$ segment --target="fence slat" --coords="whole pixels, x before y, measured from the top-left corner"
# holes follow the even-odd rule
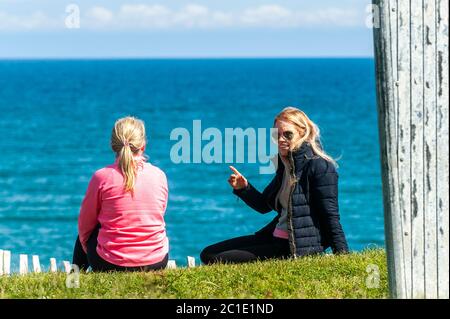
[[[24,254],[20,254],[20,256],[19,273],[22,275],[24,275],[28,273],[28,255]]]
[[[168,269],[173,269],[177,268],[175,260],[169,260],[167,266]]]
[[[41,271],[40,263],[39,258],[39,256],[35,255],[32,256],[33,271],[36,273],[40,273]]]
[[[4,275],[10,275],[10,270],[11,256],[11,252],[7,250],[4,250],[3,253],[3,271]]]
[[[401,223],[403,230],[400,240],[402,240],[403,246],[404,277],[406,289],[404,298],[412,298],[412,257],[411,220],[411,175],[410,170],[411,148],[411,128],[410,124],[411,118],[411,110],[410,106],[411,96],[411,76],[410,67],[411,61],[410,42],[404,40],[410,38],[411,15],[409,1],[399,1],[398,38],[398,55],[402,58],[397,60],[398,66],[398,90],[399,94],[398,107],[398,124],[399,134],[398,145],[399,149],[398,156],[399,163],[398,164],[399,174],[397,177],[400,184],[399,199],[400,205]]]
[[[424,104],[424,49],[423,13],[422,0],[411,0],[410,40],[410,67],[409,72],[411,72],[410,97],[410,118],[408,119],[410,123],[410,137],[411,157],[409,161],[410,168],[413,173],[411,173],[411,247],[412,251],[411,268],[412,283],[411,288],[411,295],[416,298],[425,298],[425,280],[421,280],[425,277],[425,253],[424,244],[425,230],[424,226],[425,222],[424,217],[424,155],[424,116],[425,107]],[[423,156],[417,156],[414,154],[420,154]]]
[[[61,262],[63,263],[64,270],[66,273],[70,273],[71,269],[71,265],[69,261],[65,261]]]
[[[437,172],[436,157],[437,153],[432,151],[436,144],[436,75],[435,71],[436,67],[436,63],[429,63],[429,61],[435,61],[436,53],[436,36],[436,30],[435,26],[436,16],[436,5],[435,1],[429,1],[424,8],[424,62],[423,66],[424,74],[424,139],[424,152],[428,159],[425,163],[424,168],[424,198],[423,203],[424,225],[437,225],[437,205],[436,200],[437,188]],[[437,227],[427,227],[424,237],[425,248],[424,249],[424,270],[426,277],[424,289],[426,298],[432,298],[434,299],[438,297],[438,288],[436,284],[438,280],[437,253]]]
[[[4,271],[3,262],[3,250],[0,250],[0,276],[2,276]]]
[[[437,55],[436,72],[436,122],[437,172],[438,176],[436,188],[437,218],[437,248],[438,298],[449,299],[449,231],[449,139],[449,64],[448,45],[449,41],[448,37],[449,3],[445,0],[437,1],[436,38],[436,57]]]
[[[50,272],[57,272],[57,266],[56,259],[54,258],[50,258]]]
[[[191,256],[187,256],[187,262],[188,268],[196,267],[195,266],[195,258]]]

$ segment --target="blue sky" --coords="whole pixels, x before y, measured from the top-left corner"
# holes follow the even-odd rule
[[[123,1],[79,0],[71,1],[51,0],[0,0],[0,58],[52,58],[171,57],[309,57],[348,56],[369,57],[373,55],[372,30],[366,26],[368,1],[360,0],[344,0],[338,1],[322,0],[317,2],[298,0],[232,0],[222,1],[208,0]]]

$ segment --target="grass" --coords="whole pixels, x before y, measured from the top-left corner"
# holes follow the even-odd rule
[[[80,273],[79,278],[79,288],[66,288],[67,275],[63,273],[51,273],[31,274],[24,276],[16,275],[0,277],[0,298],[188,298],[333,298],[388,298],[387,272],[385,251],[380,249],[372,249],[346,255],[306,257],[293,260],[274,260],[235,265],[219,265],[172,269],[149,273]],[[372,265],[379,268],[379,285],[370,289]]]

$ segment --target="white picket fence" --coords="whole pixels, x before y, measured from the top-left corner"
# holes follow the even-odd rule
[[[30,273],[39,273],[43,272],[43,268],[41,266],[40,260],[38,255],[32,255],[32,269],[30,269],[28,261],[30,257],[26,254],[19,254],[19,274],[24,275]],[[5,275],[7,276],[11,274],[11,251],[7,250],[0,250],[0,276]],[[72,266],[70,262],[65,260],[61,261],[61,266],[58,270],[58,264],[56,258],[50,258],[49,263],[48,272],[52,272],[55,273],[59,271],[62,271],[66,273],[70,273]],[[195,262],[195,258],[191,256],[187,256],[187,267],[191,268],[196,266]],[[177,268],[175,260],[169,260],[166,269],[173,269]]]

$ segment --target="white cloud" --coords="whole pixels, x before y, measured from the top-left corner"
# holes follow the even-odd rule
[[[25,30],[44,29],[48,29],[54,27],[54,21],[48,18],[44,13],[40,11],[36,11],[28,15],[20,16],[13,15],[6,12],[0,11],[0,31],[5,30]]]
[[[245,25],[262,26],[260,25],[277,26],[285,26],[292,22],[295,18],[293,12],[288,9],[278,5],[262,5],[262,6],[245,10],[240,17],[240,21]]]
[[[166,28],[203,28],[224,27],[232,25],[232,16],[224,12],[211,10],[207,7],[201,5],[193,4],[187,5],[176,11],[170,9],[162,5],[146,5],[140,4],[138,5],[123,5],[119,10],[117,23],[117,27],[124,28],[153,28],[157,29]]]
[[[173,14],[170,9],[164,6],[160,5],[145,5],[141,4],[139,5],[125,5],[121,6],[119,10],[117,24],[119,27],[148,28],[165,28],[170,26],[170,19]]]
[[[174,13],[172,17],[172,24],[177,25],[188,27],[203,27],[208,26],[209,22],[211,18],[211,13],[208,8],[200,5],[191,4],[183,8],[179,11]]]
[[[202,5],[190,4],[175,10],[160,4],[124,4],[114,12],[106,7],[94,6],[81,13],[81,28],[111,30],[125,29],[130,30],[149,30],[195,28],[201,29],[222,28],[285,28],[325,26],[364,26],[366,13],[353,8],[330,8],[310,10],[295,10],[276,4],[270,4],[253,7],[240,11],[226,11],[214,10]],[[43,13],[38,11],[28,16],[16,16],[0,11],[0,30],[24,30],[56,28],[65,28],[60,17],[55,18],[48,17]]]
[[[352,26],[361,25],[364,20],[363,16],[354,9],[347,9],[331,8],[306,11],[308,10],[293,10],[277,5],[264,5],[259,7],[246,10],[241,16],[240,19],[242,25],[254,26],[261,27],[265,26],[272,27],[297,27],[330,26]]]
[[[130,4],[121,6],[115,26],[123,28],[216,28],[235,27],[239,28],[258,27],[268,27],[277,28],[311,26],[350,26],[363,25],[365,20],[365,12],[359,12],[354,9],[346,9],[332,8],[312,10],[293,10],[276,4],[266,5],[250,8],[240,12],[227,12],[216,10],[212,10],[202,5],[192,4],[185,6],[178,10],[172,10],[165,6],[161,5],[147,5],[143,4],[133,5]]]
[[[346,10],[338,8],[326,8],[328,9],[323,9],[312,12],[300,12],[301,19],[305,25],[320,25],[320,24],[336,26],[348,26],[361,25],[365,20],[365,16],[360,14],[355,10]]]
[[[86,16],[89,21],[86,22],[90,25],[93,24],[99,26],[104,26],[112,22],[114,15],[111,11],[103,7],[97,6],[91,8],[87,11]]]

